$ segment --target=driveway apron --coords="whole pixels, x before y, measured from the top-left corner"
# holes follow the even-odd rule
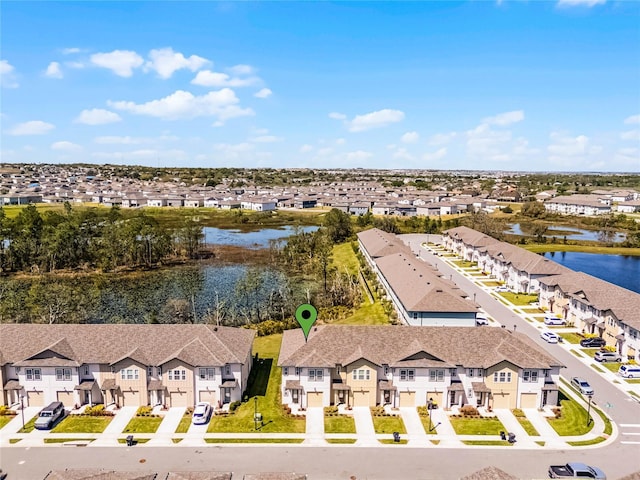
[[[423,426],[420,418],[415,407],[401,407],[399,411],[407,432],[408,440],[408,444],[426,445],[428,443],[428,437]]]
[[[379,446],[379,442],[377,440],[371,414],[369,407],[353,407],[353,413],[358,439],[356,444],[361,446],[365,445],[369,446],[374,445]]]
[[[161,445],[159,444],[169,445],[173,444],[172,439],[185,411],[185,407],[172,407],[167,412],[155,435],[148,443],[150,445]]]
[[[306,436],[304,444],[313,445],[325,445],[326,443],[324,439],[324,409],[321,407],[308,407],[306,413]]]

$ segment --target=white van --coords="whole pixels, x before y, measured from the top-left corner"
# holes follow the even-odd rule
[[[640,378],[640,365],[620,365],[618,372],[622,377],[629,378]]]

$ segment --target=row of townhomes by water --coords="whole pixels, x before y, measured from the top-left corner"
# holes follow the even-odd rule
[[[482,271],[507,285],[509,289],[515,292],[538,293],[540,306],[556,313],[585,333],[596,333],[607,341],[608,345],[615,347],[620,354],[630,359],[637,359],[640,348],[640,294],[631,291],[583,273],[570,270],[542,256],[503,242],[466,227],[456,227],[445,232],[443,236],[444,246],[467,260],[476,262]]]
[[[444,277],[437,269],[416,257],[408,246],[396,235],[375,228],[358,233],[359,247],[372,270],[377,273],[381,283],[394,305],[399,317],[404,323],[414,326],[474,326],[478,305],[452,282]]]
[[[361,406],[390,405],[396,407],[409,407],[426,405],[431,401],[445,407],[468,404],[494,408],[534,408],[557,404],[560,363],[525,335],[498,328],[382,326],[338,326],[324,325],[313,328],[306,343],[301,330],[284,331],[278,363],[282,368],[282,400],[288,406],[317,407],[341,404],[356,407]]]
[[[222,407],[226,404],[240,399],[246,387],[252,362],[251,349],[255,333],[253,330],[205,325],[137,325],[131,324],[75,325],[2,324],[0,330],[0,404],[8,405],[23,404],[30,406],[42,406],[54,401],[61,401],[68,407],[99,403],[132,406],[144,405],[191,406],[200,401],[210,401],[214,407]]]

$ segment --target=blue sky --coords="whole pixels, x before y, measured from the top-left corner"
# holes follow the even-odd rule
[[[1,2],[1,162],[64,163],[72,162],[207,167],[350,167],[576,171],[640,171],[640,1],[562,0],[555,2],[355,2],[44,2],[5,1]]]

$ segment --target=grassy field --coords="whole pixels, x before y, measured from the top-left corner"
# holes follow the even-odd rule
[[[91,442],[95,439],[79,438],[45,438],[43,443],[49,443],[53,444],[57,443],[74,442]]]
[[[177,427],[175,433],[187,433],[190,426],[191,426],[192,420],[192,415],[190,415],[184,414]]]
[[[593,439],[580,441],[571,441],[567,442],[569,445],[574,446],[584,446],[596,444],[600,443],[606,440],[606,437],[600,436]]]
[[[353,275],[357,274],[359,270],[359,263],[350,242],[339,244],[334,246],[332,255],[333,259],[333,263],[335,267],[342,271],[346,268],[349,273]]]
[[[402,420],[399,416],[372,416],[375,432],[378,434],[391,434],[394,432],[398,432],[401,434],[406,434],[406,429]]]
[[[502,292],[498,294],[513,304],[519,306],[526,306],[533,302],[538,301],[538,295],[520,294],[509,292]]]
[[[496,418],[450,418],[450,421],[457,434],[462,435],[499,435],[500,431],[506,431],[506,430],[502,423]]]
[[[340,415],[338,416],[333,416],[329,417],[325,416],[324,421],[324,427],[325,433],[356,433],[355,422],[353,417],[345,415]]]
[[[25,423],[24,427],[19,430],[19,433],[29,433],[35,429],[35,422],[37,418],[37,416],[32,418],[32,419]]]
[[[123,433],[155,433],[163,419],[162,417],[133,417],[123,431]]]
[[[336,439],[326,439],[326,442],[332,444],[353,444],[358,440],[354,439],[349,439],[340,438]]]
[[[261,361],[254,368],[254,372],[251,383],[248,388],[249,401],[242,403],[232,415],[212,417],[208,430],[211,433],[240,432],[248,433],[255,432],[254,411],[256,407],[254,398],[257,398],[257,409],[262,415],[264,424],[259,431],[263,433],[283,432],[288,433],[305,433],[305,418],[298,418],[285,414],[281,402],[280,388],[281,382],[281,368],[276,366],[282,338],[282,334],[268,336],[256,337],[253,346],[253,354],[258,354]]]
[[[535,253],[550,252],[556,252],[569,251],[589,253],[640,256],[640,248],[607,247],[592,245],[581,245],[547,244],[529,244],[527,245],[522,245],[522,248]]]
[[[528,435],[533,436],[539,436],[538,432],[530,421],[526,417],[523,411],[519,409],[512,410],[514,415]]]
[[[571,344],[579,344],[579,343],[583,338],[582,336],[574,332],[563,332],[557,334],[561,337],[567,342]]]
[[[108,416],[102,417],[96,417],[69,415],[56,426],[52,431],[52,433],[102,433],[110,423],[113,417]]]
[[[299,439],[265,438],[258,438],[240,439],[228,438],[230,439],[222,438],[207,438],[204,440],[208,443],[276,443],[280,444],[291,443],[302,443],[305,439]]]
[[[561,414],[560,418],[556,418],[548,419],[548,421],[557,433],[561,436],[573,436],[586,434],[593,429],[593,421],[587,427],[587,411],[581,405],[561,394]]]
[[[1,416],[0,417],[0,429],[4,427],[5,425],[15,418],[17,417],[13,415],[3,415]]]

